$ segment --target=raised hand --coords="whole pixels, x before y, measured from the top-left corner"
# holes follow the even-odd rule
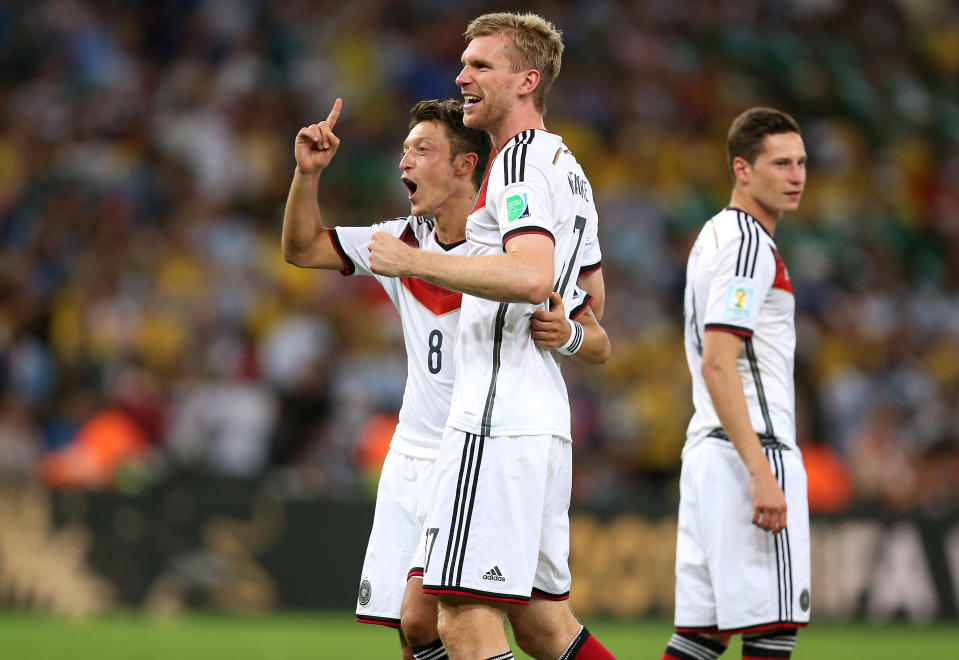
[[[294,150],[298,170],[304,174],[318,174],[330,163],[338,148],[341,140],[332,132],[342,109],[342,98],[337,98],[326,120],[300,129],[296,137]]]

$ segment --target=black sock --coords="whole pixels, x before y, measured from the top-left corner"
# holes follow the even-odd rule
[[[663,659],[676,660],[715,660],[727,649],[724,645],[697,634],[676,632],[669,641]]]
[[[439,638],[433,642],[423,646],[411,646],[415,660],[448,660],[448,655],[442,642]]]
[[[764,635],[752,634],[743,636],[742,649],[742,658],[766,658],[789,659],[796,643],[797,634],[795,630]]]

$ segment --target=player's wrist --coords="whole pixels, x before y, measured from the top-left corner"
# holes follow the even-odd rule
[[[584,330],[581,324],[574,320],[567,318],[567,321],[570,327],[570,335],[566,342],[554,350],[564,355],[574,355],[582,346],[584,335]]]
[[[295,173],[300,176],[305,178],[312,179],[319,179],[322,172],[324,168],[318,167],[311,169],[306,169],[298,165],[295,169]]]

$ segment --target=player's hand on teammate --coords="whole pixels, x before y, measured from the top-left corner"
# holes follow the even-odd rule
[[[531,322],[532,336],[535,345],[543,349],[551,350],[564,345],[569,339],[571,331],[566,315],[561,296],[556,292],[552,292],[549,299],[549,309],[539,309],[533,313]]]
[[[407,268],[414,249],[396,237],[386,232],[379,231],[373,234],[369,245],[370,255],[370,266],[372,273],[392,277],[407,275]]]
[[[776,534],[783,530],[787,523],[786,501],[783,491],[775,477],[768,470],[750,478],[750,492],[754,509],[752,523],[765,530]]]
[[[326,120],[300,129],[296,137],[294,150],[297,167],[303,174],[318,174],[330,163],[338,148],[341,140],[332,132],[342,109],[342,99],[337,98]]]

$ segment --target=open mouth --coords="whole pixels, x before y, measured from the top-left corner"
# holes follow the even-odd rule
[[[465,94],[463,95],[464,103],[464,110],[471,109],[477,105],[481,100],[479,97],[471,95]]]
[[[408,189],[409,193],[409,199],[413,198],[417,190],[418,186],[415,182],[405,178],[401,179]]]

